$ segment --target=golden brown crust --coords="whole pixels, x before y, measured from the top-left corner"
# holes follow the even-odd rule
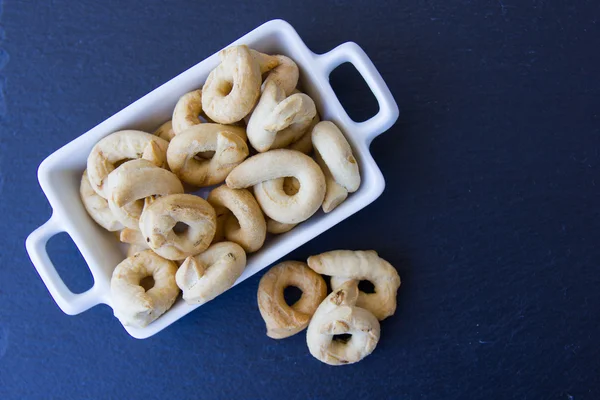
[[[272,338],[279,339],[291,336],[303,330],[308,324],[313,314],[328,292],[325,282],[321,276],[310,269],[305,263],[296,261],[285,261],[271,268],[262,278],[259,284],[257,298],[259,309],[267,328],[267,335]],[[286,303],[283,291],[290,286],[294,286],[302,291],[302,296],[297,302],[290,306]]]

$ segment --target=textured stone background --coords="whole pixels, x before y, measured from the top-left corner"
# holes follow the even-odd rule
[[[0,399],[270,398],[527,399],[600,399],[600,292],[599,288],[600,104],[600,8],[597,1],[522,0],[336,1],[158,1],[30,1],[6,0],[0,10],[0,224],[3,234],[0,243]],[[369,54],[392,90],[402,111],[398,124],[373,142],[372,150],[387,180],[387,190],[376,203],[289,255],[292,260],[335,248],[375,248],[396,266],[403,278],[397,314],[382,324],[383,337],[375,353],[357,365],[332,369],[309,356],[303,334],[279,342],[266,338],[254,297],[261,273],[152,338],[140,342],[129,337],[105,305],[75,317],[66,316],[54,304],[23,249],[26,236],[52,214],[36,179],[36,168],[46,156],[143,95],[265,21],[275,18],[287,19],[315,52],[324,52],[345,41],[356,41]],[[351,115],[364,120],[377,110],[365,86],[348,67],[335,72],[331,80]],[[59,236],[48,246],[70,288],[82,292],[93,282],[69,237]]]

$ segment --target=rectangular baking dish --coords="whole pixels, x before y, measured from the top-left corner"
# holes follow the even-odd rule
[[[187,92],[201,87],[211,70],[218,65],[219,59],[216,53],[164,84],[53,153],[40,164],[38,171],[39,182],[53,210],[51,218],[28,236],[26,247],[33,264],[59,307],[68,315],[75,315],[101,303],[111,306],[110,291],[110,279],[114,268],[125,256],[124,249],[112,233],[102,230],[87,214],[80,200],[79,191],[80,180],[92,147],[102,138],[113,132],[124,129],[137,129],[150,132],[169,119],[179,97]],[[315,54],[309,50],[292,26],[283,20],[272,20],[258,27],[231,44],[246,44],[250,47],[269,54],[283,54],[292,58],[300,68],[300,86],[314,100],[322,119],[334,121],[345,134],[360,165],[362,180],[361,188],[330,214],[318,213],[288,233],[271,238],[262,249],[248,258],[247,267],[234,286],[243,281],[374,201],[384,190],[384,178],[369,151],[369,145],[373,138],[390,128],[398,118],[399,110],[387,86],[371,61],[356,43],[347,42],[324,54]],[[372,91],[379,104],[379,110],[375,116],[363,122],[354,122],[344,110],[329,83],[329,74],[339,65],[347,62],[353,64]],[[86,261],[94,279],[94,287],[81,294],[72,293],[59,276],[46,251],[48,239],[61,232],[68,233]],[[180,298],[169,311],[145,328],[124,327],[131,336],[141,339],[152,336],[199,306],[187,305]]]

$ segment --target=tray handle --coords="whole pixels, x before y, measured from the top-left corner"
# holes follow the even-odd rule
[[[47,241],[57,234],[65,231],[58,222],[57,218],[53,214],[51,218],[44,224],[31,233],[26,240],[26,249],[35,267],[47,288],[57,304],[66,314],[73,315],[78,314],[100,303],[100,298],[96,292],[95,285],[88,290],[80,294],[73,293],[66,285],[59,275],[55,267],[49,257],[46,249]]]
[[[346,42],[326,53],[320,55],[316,55],[316,60],[327,80],[327,82],[332,71],[340,65],[346,62],[351,63],[361,75],[371,90],[377,101],[379,106],[379,110],[376,115],[365,121],[361,122],[356,122],[351,119],[345,111],[343,116],[347,123],[356,131],[366,137],[369,144],[375,137],[389,129],[397,120],[399,113],[398,107],[388,87],[378,71],[370,59],[360,46],[353,42]]]

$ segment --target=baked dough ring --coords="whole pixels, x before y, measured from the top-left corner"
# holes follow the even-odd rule
[[[328,167],[318,152],[315,152],[314,158],[321,168],[324,174],[326,182],[326,193],[322,206],[323,212],[328,213],[332,211],[348,197],[348,192],[346,188],[336,182],[331,173]]]
[[[291,95],[295,89],[297,85],[299,77],[299,69],[296,63],[288,57],[281,55],[274,55],[273,58],[277,60],[278,65],[269,72],[262,86],[263,90],[272,81],[282,88],[286,96]]]
[[[261,76],[267,74],[261,89],[264,89],[265,83],[273,81],[285,91],[286,96],[292,94],[296,87],[299,77],[299,70],[295,62],[288,57],[281,55],[269,55],[253,49],[249,49],[250,53],[259,65]],[[235,47],[230,47],[221,51],[219,55],[222,59],[235,49]]]
[[[290,177],[280,178],[272,180],[278,187],[281,183],[285,193],[290,196],[295,195],[299,191],[300,185],[297,179]],[[274,234],[280,234],[285,233],[289,231],[299,224],[289,224],[280,222],[272,219],[266,216],[267,226],[267,232]]]
[[[341,185],[350,193],[355,192],[359,187],[361,181],[358,164],[353,155],[351,147],[340,130],[333,122],[327,121],[322,121],[315,126],[312,131],[312,142],[315,149],[319,154],[327,166],[336,182]]]
[[[357,288],[360,280],[367,280],[374,284],[375,292],[371,293],[360,292],[356,305],[371,311],[380,321],[394,314],[396,307],[396,301],[397,291],[401,283],[400,278],[395,268],[385,260],[379,257],[376,251],[362,251],[336,250],[307,258],[309,267],[319,273],[331,276],[331,286],[334,290],[342,286],[344,282],[352,280],[351,284]]]
[[[163,196],[178,193],[183,193],[184,189],[178,178],[170,171],[163,169],[144,159],[139,159],[126,162],[110,173],[107,180],[107,187],[109,196],[108,200],[109,208],[124,226],[134,229],[139,229],[139,218],[144,207],[143,200],[151,196]]]
[[[342,365],[356,363],[372,353],[380,339],[380,324],[376,317],[368,311],[357,306],[358,289],[350,283],[346,283],[331,293],[320,305],[314,314],[307,330],[307,345],[312,356],[329,365]],[[346,341],[336,340],[335,335],[341,335],[350,333],[351,337]]]
[[[132,130],[125,130],[113,133],[100,140],[93,148],[87,160],[87,171],[89,180],[91,185],[98,194],[104,198],[108,198],[108,194],[105,185],[108,175],[116,168],[116,164],[125,160],[136,159],[142,158],[150,161],[158,167],[162,167],[166,166],[166,151],[169,143],[158,137],[145,132]]]
[[[272,148],[281,148],[289,145],[300,138],[307,130],[316,114],[316,108],[313,100],[305,94],[301,93],[292,94],[287,98],[283,89],[274,82],[266,82],[259,101],[249,119],[247,129],[248,138],[252,146],[259,152],[265,152]]]
[[[193,257],[188,257],[180,267],[176,275],[176,282],[183,292],[183,299],[189,304],[203,304],[213,299],[231,287],[242,273],[246,265],[246,254],[240,245],[232,242],[220,242],[212,245],[204,252]]]
[[[289,149],[299,151],[305,154],[309,155],[313,152],[312,135],[312,131],[314,127],[320,122],[320,117],[317,113],[306,130],[306,132],[297,140],[288,146],[286,147]]]
[[[254,193],[257,200],[262,209],[267,216],[280,222],[293,224],[301,222],[307,219],[315,213],[321,205],[325,194],[325,178],[321,170],[314,160],[305,154],[296,151],[285,149],[277,149],[250,157],[231,171],[226,180],[228,187],[236,189],[254,186]],[[287,195],[283,189],[283,181],[277,181],[272,185],[271,180],[285,177],[294,177],[300,182],[300,190],[293,196]]]
[[[285,233],[289,231],[298,225],[299,224],[288,224],[279,222],[268,217],[266,219],[267,228],[267,232],[273,234],[280,234]]]
[[[123,229],[123,225],[109,208],[107,200],[96,193],[90,183],[87,174],[87,169],[83,173],[80,185],[80,196],[85,209],[94,221],[103,228],[109,231],[116,231]]]
[[[159,198],[144,208],[139,221],[140,230],[151,249],[164,258],[171,260],[182,260],[189,256],[195,255],[207,249],[213,239],[216,227],[216,216],[213,207],[201,197],[189,194],[174,194]],[[178,234],[173,229],[179,221],[187,225],[186,231]]]
[[[245,189],[232,189],[223,185],[212,190],[208,196],[207,200],[221,217],[218,223],[221,224],[222,235],[226,240],[237,243],[248,253],[255,252],[263,246],[266,235],[266,222],[260,207],[250,192]]]
[[[149,249],[148,248],[147,246],[142,246],[135,244],[129,244],[127,248],[126,255],[127,257],[131,257],[138,253]]]
[[[267,336],[276,339],[286,338],[295,334],[307,327],[313,314],[319,305],[327,295],[327,287],[323,278],[308,267],[305,263],[296,261],[285,261],[271,268],[260,280],[257,296],[258,306],[267,328]],[[288,305],[284,297],[284,290],[293,285],[302,291],[302,295],[299,300],[292,305]]]
[[[159,256],[150,250],[145,250],[127,258],[118,265],[113,272],[111,280],[111,292],[112,306],[115,315],[123,324],[138,327],[144,327],[156,319],[170,308],[175,301],[179,293],[175,278],[177,267],[174,263]],[[147,291],[140,285],[141,279],[152,275],[155,285]]]
[[[241,45],[221,51],[219,55],[221,62],[209,75],[202,89],[202,108],[210,119],[220,124],[230,124],[241,120],[252,110],[259,96],[262,77],[259,63],[252,56],[247,46]]]
[[[172,125],[172,121],[170,120],[161,125],[160,127],[155,130],[153,134],[164,140],[168,142],[170,142],[175,135],[175,133],[173,130]]]
[[[149,248],[148,244],[140,230],[128,228],[124,228],[119,235],[119,239],[121,242],[142,247]]]
[[[198,89],[184,94],[178,101],[174,109],[172,120],[173,131],[176,135],[193,126],[201,123],[199,115],[202,111],[202,91]]]
[[[170,142],[167,154],[168,163],[171,170],[184,182],[201,187],[214,185],[223,182],[231,170],[248,156],[249,152],[245,141],[246,137],[244,128],[211,123],[203,123],[194,126],[179,134]],[[214,155],[209,159],[196,159],[196,154],[214,150]]]

